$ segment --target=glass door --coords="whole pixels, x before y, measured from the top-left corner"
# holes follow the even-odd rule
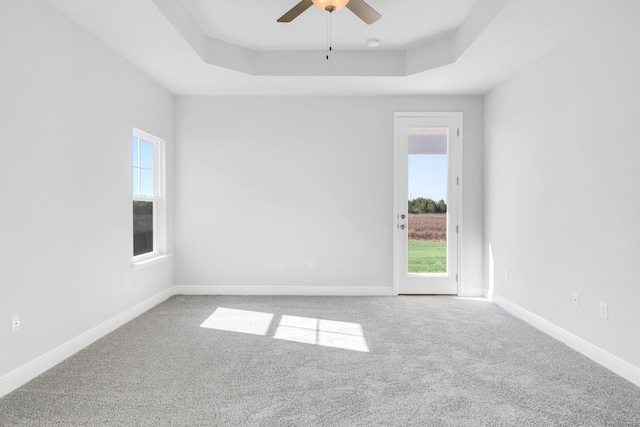
[[[461,116],[433,116],[426,113],[424,115],[396,116],[396,231],[395,242],[397,291],[401,294],[457,294],[458,266],[458,195],[459,181],[457,172]]]

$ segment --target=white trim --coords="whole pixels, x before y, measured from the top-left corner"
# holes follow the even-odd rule
[[[382,286],[172,286],[77,336],[0,377],[0,397],[10,393],[86,347],[174,295],[289,295],[312,296],[393,296],[393,288]],[[169,257],[165,256],[160,259],[149,260],[149,262],[160,262]]]
[[[393,291],[395,296],[399,295],[399,274],[398,272],[400,267],[399,254],[399,234],[397,230],[399,218],[399,214],[397,198],[400,191],[399,187],[400,183],[398,177],[400,165],[400,150],[398,138],[399,126],[399,120],[401,113],[395,112],[394,117],[393,157],[393,197],[392,201],[393,209],[391,229],[393,234],[393,246],[392,251],[393,255],[392,264],[392,273],[393,271],[392,281]]]
[[[166,261],[174,255],[168,254],[163,255],[155,254],[155,256],[139,260],[135,257],[132,265],[134,270],[138,270],[158,264]]]
[[[187,295],[280,295],[303,296],[394,296],[394,289],[390,286],[178,286],[173,287],[174,294]]]
[[[487,298],[484,294],[484,289],[480,287],[476,287],[478,288],[460,288],[458,294],[459,297],[480,297]]]
[[[172,286],[124,311],[110,319],[0,377],[0,397],[9,393],[106,335],[174,295],[293,295],[308,296],[313,295],[334,296],[395,296],[393,287],[377,286],[209,286]],[[625,361],[524,309],[504,298],[494,294],[494,303],[508,312],[553,337],[640,387],[640,368]]]
[[[493,296],[493,302],[497,305],[513,315],[563,343],[597,363],[619,375],[634,384],[640,387],[640,368],[631,364],[558,326],[548,321],[504,298],[495,294]]]
[[[463,177],[464,173],[464,112],[457,113],[459,130],[457,158],[458,162],[457,169],[457,179],[458,179],[456,191],[457,197],[457,223],[458,227],[457,240],[457,252],[458,250],[457,271],[458,277],[457,288],[458,296],[469,295],[473,290],[464,288],[463,283],[464,276],[463,271],[463,257],[464,237],[463,203],[464,181]]]
[[[494,295],[493,291],[490,290],[485,288],[482,288],[482,296],[487,299],[491,301],[493,301],[493,297]]]
[[[0,377],[0,397],[9,393],[76,353],[157,305],[173,295],[172,289],[169,288],[141,302],[108,320],[62,344],[6,374]]]

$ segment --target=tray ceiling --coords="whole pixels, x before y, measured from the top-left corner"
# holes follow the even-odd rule
[[[325,37],[316,42],[314,24],[324,32],[326,23],[321,10],[309,10],[292,24],[276,24],[276,20],[298,0],[249,0],[225,2],[208,0],[219,7],[217,11],[198,4],[196,0],[45,0],[172,93],[178,95],[425,95],[484,94],[503,82],[570,37],[598,22],[617,3],[605,0],[367,0],[384,18],[368,27],[347,10],[338,11],[344,16],[334,19],[334,53],[330,61],[324,60]],[[382,43],[379,49],[370,49],[362,46],[367,37],[378,37]],[[427,10],[439,8],[444,3],[441,13],[432,13]],[[242,4],[246,12],[240,13],[238,4]]]
[[[290,23],[277,23],[277,19],[296,4],[299,0],[247,0],[239,1],[181,0],[200,29],[207,36],[255,50],[320,50],[325,48],[327,33],[327,13],[316,7],[310,8]],[[452,33],[464,22],[479,0],[367,0],[368,4],[383,15],[382,19],[369,26],[345,8],[332,14],[332,41],[336,49],[346,50],[369,49],[365,41],[369,38],[377,38],[381,43],[379,49],[408,49],[420,44]]]

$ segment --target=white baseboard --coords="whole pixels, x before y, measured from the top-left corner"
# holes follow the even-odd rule
[[[508,312],[561,342],[601,365],[640,387],[640,368],[629,363],[558,326],[526,310],[510,301],[498,295],[493,294],[493,302]]]
[[[369,287],[311,286],[172,286],[106,321],[0,377],[0,397],[9,393],[101,338],[145,312],[174,295],[278,295],[327,296],[331,295],[342,296],[390,296],[394,295],[392,287],[373,286]]]
[[[253,295],[352,296],[394,296],[393,287],[371,286],[372,287],[348,286],[239,286],[173,286],[121,313],[12,371],[0,377],[0,397],[9,393],[121,326],[174,295]],[[640,369],[540,317],[497,295],[493,295],[493,301],[505,310],[551,336],[640,387]]]
[[[149,298],[93,328],[68,341],[8,373],[0,377],[0,397],[9,393],[96,341],[150,309],[173,295],[172,289],[169,288]]]
[[[461,297],[479,297],[484,296],[484,289],[480,287],[478,288],[464,288],[460,290],[459,291],[458,296]]]
[[[175,295],[284,295],[315,296],[395,296],[393,287],[375,286],[175,286],[172,288]]]

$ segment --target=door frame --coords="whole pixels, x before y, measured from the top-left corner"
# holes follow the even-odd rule
[[[400,255],[400,244],[407,244],[400,239],[399,226],[400,217],[398,198],[399,195],[400,179],[406,179],[406,177],[400,177],[400,162],[404,160],[400,158],[400,149],[399,120],[402,118],[454,118],[458,120],[459,127],[457,164],[457,171],[458,183],[456,203],[457,207],[458,228],[457,237],[457,273],[456,293],[459,294],[462,288],[463,273],[462,275],[463,257],[463,210],[463,152],[464,145],[463,140],[464,134],[463,117],[463,112],[394,112],[394,154],[393,177],[393,291],[395,296],[399,295],[399,286],[401,270],[399,257]]]

